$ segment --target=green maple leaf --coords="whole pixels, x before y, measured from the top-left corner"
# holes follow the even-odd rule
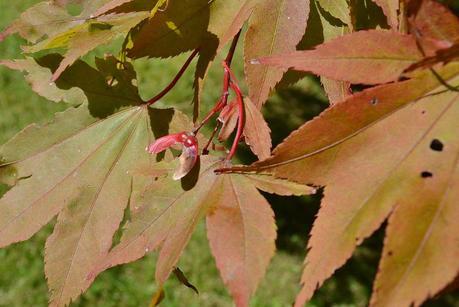
[[[145,11],[113,14],[95,17],[89,14],[94,10],[95,3],[89,2],[85,7],[80,15],[75,17],[68,14],[65,8],[57,4],[50,2],[42,2],[29,9],[3,33],[1,38],[16,32],[33,44],[23,48],[26,53],[34,53],[39,51],[60,48],[66,49],[63,59],[59,66],[54,72],[50,80],[54,81],[57,80],[64,70],[80,57],[99,46],[110,43],[116,38],[120,36],[126,36],[129,31],[149,16],[149,12]]]
[[[145,147],[153,141],[156,136],[184,130],[185,118],[172,110],[156,110],[143,105],[132,85],[132,71],[118,70],[116,60],[110,58],[106,61],[98,60],[100,72],[81,62],[75,63],[70,69],[72,78],[60,85],[71,89],[74,80],[101,81],[92,83],[85,93],[88,101],[75,108],[71,108],[57,115],[53,122],[42,126],[32,125],[26,128],[10,141],[0,148],[0,179],[14,186],[0,200],[0,246],[6,246],[29,238],[58,214],[57,223],[46,244],[45,269],[51,293],[51,306],[62,306],[76,298],[88,283],[86,276],[94,266],[110,249],[113,235],[118,228],[131,195],[133,172],[140,168],[149,168],[156,160],[145,151]],[[110,75],[115,81],[105,78]]]

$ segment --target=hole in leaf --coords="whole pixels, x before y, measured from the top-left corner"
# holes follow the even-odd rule
[[[370,102],[373,106],[374,105],[378,104],[379,102],[378,98],[374,97],[370,100]]]
[[[428,178],[433,177],[433,174],[430,172],[428,171],[424,171],[421,173],[421,177],[424,178]]]
[[[441,141],[437,139],[433,139],[430,145],[430,148],[435,151],[440,151],[440,152],[442,151],[444,146],[442,142]]]

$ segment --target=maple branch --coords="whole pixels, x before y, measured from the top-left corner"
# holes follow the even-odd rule
[[[238,115],[238,123],[236,135],[233,142],[230,152],[225,160],[231,160],[237,150],[238,144],[242,136],[243,131],[245,123],[244,112],[244,106],[242,93],[238,85],[235,77],[230,68],[225,61],[221,64],[224,66],[225,72],[229,74],[231,80],[230,85],[232,89],[235,93],[237,97],[239,117]]]
[[[199,48],[198,48],[193,51],[193,52],[189,57],[177,74],[168,86],[165,88],[158,94],[146,102],[144,102],[148,105],[151,105],[158,101],[168,93],[177,83],[183,75],[191,63],[192,61],[199,52]]]
[[[239,31],[234,38],[231,45],[226,58],[224,61],[226,67],[230,68],[239,39],[241,32],[242,31]],[[224,106],[226,106],[229,94],[230,78],[230,73],[229,71],[225,69],[224,74],[224,80],[222,94],[222,101]]]
[[[223,109],[227,104],[229,93],[230,81],[230,76],[229,72],[225,69],[224,73],[223,86],[221,97],[215,106],[206,116],[199,125],[192,132],[197,133],[215,114]],[[241,32],[240,30],[234,37],[230,48],[228,52],[227,56],[224,61],[227,67],[230,67],[232,62],[237,45]]]

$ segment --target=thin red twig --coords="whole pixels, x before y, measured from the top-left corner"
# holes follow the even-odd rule
[[[151,105],[158,101],[163,97],[173,88],[183,75],[186,70],[199,51],[199,49],[195,49],[191,55],[189,57],[175,77],[168,86],[164,89],[158,94],[146,102],[147,105]]]
[[[192,132],[197,133],[215,114],[223,109],[227,104],[229,94],[230,80],[231,82],[229,73],[225,68],[224,72],[223,87],[221,97],[215,106],[206,116],[199,125]],[[227,67],[231,66],[231,65],[237,45],[241,32],[239,31],[233,39],[232,43],[228,52],[227,56],[224,61]]]
[[[236,135],[233,142],[230,152],[225,160],[231,160],[237,150],[238,144],[242,136],[245,123],[245,119],[244,106],[242,92],[239,87],[236,79],[233,73],[230,68],[225,61],[222,64],[225,70],[229,75],[231,80],[230,85],[232,89],[235,93],[237,97],[239,117],[238,115],[238,123]]]

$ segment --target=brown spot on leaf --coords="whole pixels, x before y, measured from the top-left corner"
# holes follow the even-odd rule
[[[423,171],[422,173],[421,171],[421,177],[424,178],[428,178],[433,177],[433,174],[431,172],[427,171]]]
[[[430,145],[430,148],[435,151],[440,151],[440,152],[442,151],[444,146],[442,142],[441,141],[437,139],[433,139]]]

